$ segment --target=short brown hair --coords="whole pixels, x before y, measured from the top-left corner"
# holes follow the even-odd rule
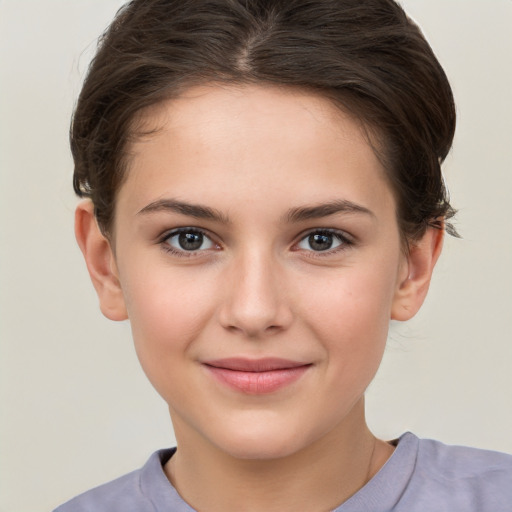
[[[126,174],[126,145],[133,135],[133,121],[140,110],[177,95],[188,87],[205,82],[252,83],[276,84],[311,90],[329,99],[360,120],[370,133],[377,133],[379,152],[396,199],[399,227],[406,240],[418,239],[429,225],[439,227],[455,213],[449,202],[439,167],[450,150],[455,128],[455,108],[451,89],[444,72],[420,30],[393,0],[132,0],[119,10],[113,22],[101,38],[97,53],[91,64],[76,107],[71,128],[71,146],[75,164],[74,189],[79,196],[92,198],[99,224],[106,235],[111,231],[116,194]],[[447,222],[448,231],[455,235],[455,229]]]

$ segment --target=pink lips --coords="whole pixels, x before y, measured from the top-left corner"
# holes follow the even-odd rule
[[[299,362],[276,358],[266,358],[254,360],[241,358],[228,358],[203,362],[205,367],[216,379],[234,389],[250,394],[262,394],[274,392],[298,380],[312,365]]]

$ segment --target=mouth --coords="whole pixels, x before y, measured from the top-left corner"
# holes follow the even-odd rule
[[[265,394],[275,392],[290,385],[298,380],[311,368],[313,364],[277,358],[250,359],[240,358],[229,358],[203,362],[203,365],[216,380],[232,389],[248,394]]]

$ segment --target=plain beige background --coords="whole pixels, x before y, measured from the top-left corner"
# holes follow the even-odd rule
[[[67,144],[69,117],[97,37],[122,2],[118,0],[0,0],[0,382],[1,386],[0,447],[0,512],[32,512],[49,510],[79,492],[140,466],[153,450],[174,442],[165,404],[150,387],[136,361],[127,324],[114,324],[102,318],[71,230],[75,200],[71,191],[72,164]],[[445,169],[454,204],[460,209],[457,224],[465,240],[447,240],[427,302],[420,315],[407,325],[393,326],[383,366],[368,393],[369,422],[378,436],[394,438],[406,430],[445,441],[512,452],[512,227],[512,0],[404,0],[404,6],[423,28],[454,86],[460,120],[455,145]]]

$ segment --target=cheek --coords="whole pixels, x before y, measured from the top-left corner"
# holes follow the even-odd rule
[[[190,276],[174,271],[164,272],[160,269],[158,273],[149,271],[137,274],[130,274],[130,279],[123,287],[129,317],[136,351],[142,367],[155,388],[162,394],[164,384],[173,376],[178,377],[182,367],[183,356],[187,354],[191,346],[213,314],[214,308],[214,288],[208,285],[208,281],[195,278],[191,284]],[[198,281],[201,286],[195,286]]]
[[[338,278],[328,280],[321,286],[314,287],[307,295],[308,299],[304,312],[309,328],[314,331],[314,336],[323,343],[330,360],[331,368],[349,379],[371,380],[380,362],[386,343],[389,326],[391,308],[394,291],[394,277],[392,272],[388,273],[367,268],[357,272],[346,269],[339,270]]]

